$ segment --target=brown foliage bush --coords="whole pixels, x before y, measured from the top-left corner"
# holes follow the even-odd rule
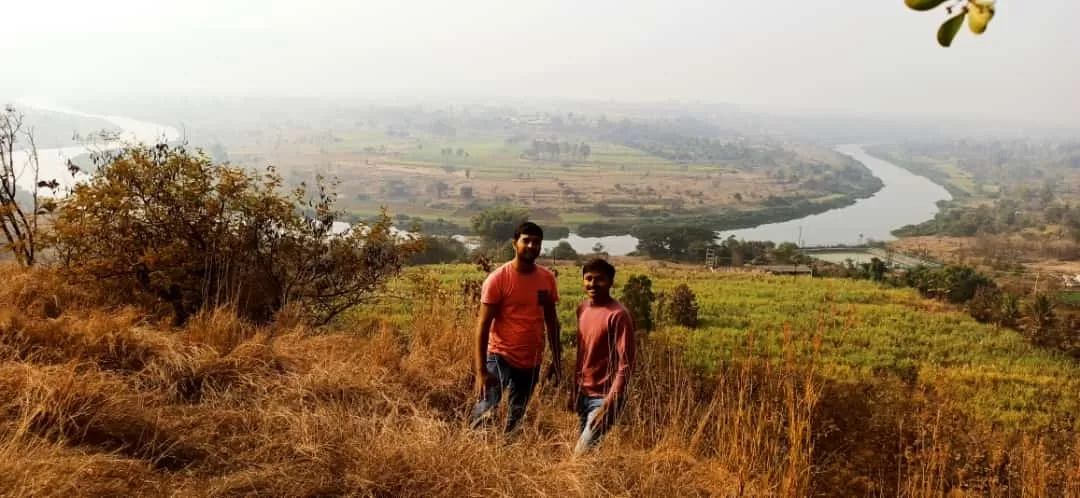
[[[315,199],[309,199],[304,186],[288,196],[282,192],[282,178],[271,168],[262,174],[227,165],[213,164],[205,154],[163,144],[152,146],[134,145],[123,148],[118,154],[94,156],[98,167],[89,182],[78,185],[62,205],[52,241],[62,263],[76,279],[110,283],[114,293],[130,302],[141,302],[149,295],[169,304],[178,325],[201,309],[229,305],[243,318],[265,324],[287,304],[295,301],[311,323],[326,323],[344,310],[366,300],[396,273],[411,254],[420,248],[417,241],[399,239],[391,232],[392,222],[385,212],[376,223],[337,234],[333,229],[339,214],[334,208],[335,196],[319,178]]]

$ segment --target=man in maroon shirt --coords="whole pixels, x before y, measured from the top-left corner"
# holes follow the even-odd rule
[[[604,259],[593,259],[582,267],[583,282],[588,298],[577,310],[578,320],[576,375],[573,394],[570,401],[571,409],[576,409],[580,419],[580,436],[573,453],[581,454],[597,444],[602,436],[609,430],[625,403],[628,385],[635,354],[634,321],[628,310],[610,295],[615,275],[615,268]]]

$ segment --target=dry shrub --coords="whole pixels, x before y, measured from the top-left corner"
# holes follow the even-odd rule
[[[130,309],[111,313],[95,312],[79,317],[67,316],[51,320],[44,320],[14,313],[9,309],[0,309],[0,358],[38,363],[58,364],[71,361],[90,362],[103,369],[133,372],[138,371],[169,348],[169,342],[158,332],[136,327],[140,317]]]
[[[106,454],[89,454],[62,444],[42,441],[5,441],[0,447],[0,495],[7,496],[58,497],[84,496],[152,496],[165,494],[164,482],[147,461]]]
[[[30,435],[67,444],[144,460],[156,468],[177,469],[190,465],[203,457],[199,449],[182,441],[180,433],[162,425],[149,406],[155,405],[154,394],[133,393],[123,382],[104,373],[80,368],[73,364],[32,369],[15,366],[21,371],[3,370],[0,376],[17,375],[23,378],[21,383],[5,385],[5,412],[11,425],[11,441],[18,441]]]
[[[10,264],[0,264],[0,300],[11,310],[17,310],[20,314],[38,319],[55,318],[71,308],[84,309],[89,306],[100,307],[107,302],[93,287],[75,285],[64,279],[56,272],[41,268],[24,269]]]
[[[197,360],[163,372],[172,391],[179,400],[196,403],[204,402],[208,398],[219,398],[224,397],[258,399],[277,385],[268,381],[291,373],[297,368],[294,360],[275,351],[272,347],[255,342],[248,342],[242,344],[224,357],[204,356]]]
[[[184,328],[183,336],[189,342],[201,344],[211,347],[220,354],[226,355],[235,349],[242,343],[254,337],[259,330],[254,326],[239,317],[235,313],[224,307],[218,307],[208,311],[204,309],[190,319]]]

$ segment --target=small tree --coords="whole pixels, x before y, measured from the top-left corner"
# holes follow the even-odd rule
[[[1001,291],[994,287],[986,287],[984,286],[977,289],[973,298],[967,302],[967,308],[970,315],[978,321],[982,323],[992,323],[996,322],[1000,323],[1000,315],[1003,308],[1003,299]]]
[[[638,330],[651,331],[654,326],[652,314],[652,305],[656,298],[652,290],[652,281],[645,275],[632,275],[622,289],[620,301],[631,313],[634,318]]]
[[[888,267],[884,261],[876,257],[873,257],[869,265],[868,270],[870,279],[874,281],[880,281],[884,280],[885,273],[888,271]]]
[[[472,228],[474,233],[483,237],[490,242],[502,243],[511,240],[517,226],[528,219],[529,215],[528,211],[520,208],[503,207],[486,210],[472,218]]]
[[[425,246],[423,250],[411,255],[407,264],[412,265],[420,265],[450,263],[458,263],[468,261],[468,250],[463,242],[451,237],[439,236],[424,236]]]
[[[1044,294],[1039,294],[1027,306],[1025,321],[1025,328],[1027,333],[1031,338],[1034,343],[1045,346],[1057,346],[1056,339],[1052,334],[1056,320],[1055,306],[1052,300]]]
[[[672,294],[668,310],[667,315],[673,322],[679,325],[691,328],[696,328],[698,324],[698,306],[695,295],[688,285],[684,283],[675,288]]]
[[[182,147],[128,145],[114,157],[94,156],[99,168],[87,183],[76,185],[69,199],[65,200],[55,225],[56,246],[63,266],[73,274],[113,287],[121,297],[155,296],[171,305],[178,325],[199,309],[229,304],[243,317],[259,323],[269,321],[286,303],[297,303],[311,323],[323,325],[345,310],[368,299],[398,272],[409,256],[423,247],[422,240],[401,240],[391,232],[392,220],[385,211],[373,224],[342,231],[333,226],[341,213],[334,209],[335,197],[319,178],[315,197],[310,199],[304,185],[290,195],[281,192],[282,179],[271,167],[262,175],[227,165],[214,165],[204,153],[191,154]]]
[[[999,317],[999,325],[1003,327],[1014,328],[1018,325],[1021,315],[1020,302],[1019,297],[1013,294],[1005,294],[1001,300],[1001,307]]]
[[[565,241],[561,241],[551,252],[551,256],[556,259],[561,260],[576,261],[579,259],[579,255],[569,242]]]
[[[783,242],[773,250],[773,255],[777,264],[793,264],[799,249],[796,244],[789,242]]]
[[[32,130],[24,128],[24,116],[8,105],[0,114],[0,231],[4,237],[0,252],[11,252],[20,265],[31,266],[36,262],[39,243],[38,217],[51,212],[56,204],[50,200],[40,201],[39,190],[43,188],[57,189],[58,185],[55,179],[44,181],[38,177],[39,171],[37,151]],[[18,177],[32,174],[32,187],[28,193],[17,186]],[[25,156],[25,160],[16,160],[16,154]]]

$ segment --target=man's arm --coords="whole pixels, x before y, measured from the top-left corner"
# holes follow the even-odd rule
[[[618,360],[617,370],[608,397],[621,397],[625,395],[634,360],[635,353],[634,326],[633,319],[626,313],[620,313],[615,316],[613,325],[615,329],[616,349]]]
[[[583,357],[583,349],[580,337],[581,321],[581,316],[584,304],[579,304],[576,310],[576,320],[578,331],[575,335],[575,340],[576,344],[575,351],[576,355],[572,377],[569,382],[569,396],[566,407],[568,411],[576,412],[576,406],[579,393],[579,380],[581,373]]]
[[[632,372],[635,354],[635,328],[633,320],[628,313],[622,312],[613,317],[612,326],[615,332],[615,348],[618,359],[615,376],[612,385],[592,423],[593,430],[600,426],[612,411],[616,404],[625,397],[630,376]]]
[[[486,386],[492,383],[490,374],[487,370],[486,364],[489,339],[492,322],[498,311],[498,305],[492,304],[482,303],[479,312],[478,323],[476,333],[476,347],[474,361],[478,399],[483,397]]]
[[[554,376],[556,385],[561,382],[562,368],[562,362],[561,329],[554,301],[549,301],[545,306],[544,314],[548,340],[552,353],[552,362],[550,368],[549,374]]]

